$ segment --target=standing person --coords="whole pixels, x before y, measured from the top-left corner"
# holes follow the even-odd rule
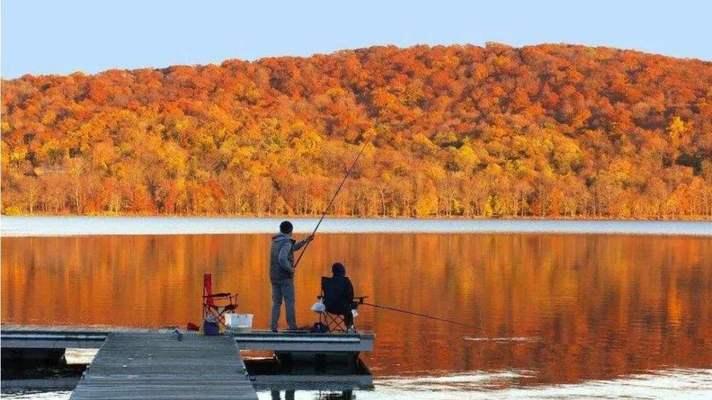
[[[288,221],[283,221],[280,225],[280,233],[272,238],[270,257],[270,277],[272,289],[271,331],[276,332],[281,309],[281,305],[284,299],[286,311],[286,318],[290,330],[297,330],[295,314],[295,292],[293,279],[295,270],[294,267],[294,251],[297,251],[313,239],[312,234],[304,240],[297,242],[292,238],[293,224]]]

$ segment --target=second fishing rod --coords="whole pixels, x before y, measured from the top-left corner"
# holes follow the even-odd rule
[[[359,152],[346,172],[343,178],[330,200],[327,206],[324,210],[322,214],[310,236],[314,236],[319,228],[321,224],[334,202],[357,163],[359,159],[364,152],[367,146],[370,142],[370,138],[363,143],[363,144]],[[307,242],[306,244],[300,253],[294,265],[295,269],[299,264],[308,247],[311,242]]]
[[[336,198],[342,189],[345,183],[350,176],[353,170],[361,156],[370,142],[370,140],[366,140],[361,147],[359,152],[347,170],[343,178],[334,193],[311,234],[312,238],[315,235],[328,212],[331,208]],[[363,302],[360,304],[372,307],[410,315],[460,326],[470,328],[477,328],[476,326],[452,320],[439,317],[411,311],[385,305]],[[312,242],[308,241],[300,253],[294,265],[294,269],[298,266],[309,245]]]

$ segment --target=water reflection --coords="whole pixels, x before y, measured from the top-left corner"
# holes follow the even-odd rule
[[[677,237],[522,235],[337,234],[319,236],[300,266],[296,281],[298,293],[298,323],[305,325],[315,320],[309,308],[319,290],[319,278],[334,260],[344,261],[359,294],[368,295],[371,301],[453,319],[481,327],[473,330],[363,307],[357,323],[362,329],[373,329],[377,332],[376,350],[365,358],[375,376],[448,376],[475,371],[529,371],[501,381],[507,387],[613,378],[671,367],[708,368],[712,367],[712,238]],[[111,325],[156,327],[197,322],[199,318],[202,272],[213,272],[219,290],[238,291],[241,311],[255,313],[255,326],[268,326],[269,288],[267,271],[268,235],[181,235],[177,236],[120,236],[2,239],[2,322],[25,324]],[[496,338],[533,338],[537,340],[489,340]]]
[[[712,369],[672,369],[649,373],[632,375],[610,380],[594,380],[571,384],[543,385],[508,387],[497,387],[496,382],[515,378],[520,374],[516,371],[477,372],[464,375],[458,375],[438,377],[407,378],[386,379],[378,383],[375,392],[358,392],[358,399],[364,400],[399,399],[403,400],[426,399],[453,400],[466,398],[471,400],[486,399],[624,399],[709,399],[712,394]],[[304,399],[312,398],[305,394]]]
[[[400,377],[386,378],[376,383],[376,391],[298,390],[266,390],[257,392],[259,400],[285,399],[304,400],[344,400],[348,399],[369,400],[399,400],[524,399],[580,399],[584,398],[623,399],[709,399],[712,394],[712,371],[708,369],[669,369],[650,373],[632,375],[610,380],[593,380],[570,384],[540,384],[529,386],[505,387],[487,387],[492,382],[511,379],[522,373],[517,371],[472,372],[466,375],[460,374],[436,378],[430,377]],[[68,400],[71,392],[59,392],[16,394],[3,393],[3,398],[16,400],[23,399]],[[422,386],[424,379],[428,386]]]

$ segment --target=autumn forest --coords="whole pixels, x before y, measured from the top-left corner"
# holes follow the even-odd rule
[[[658,218],[712,218],[712,63],[615,49],[565,45],[544,45],[516,48],[490,42],[487,46],[376,47],[301,58],[291,57],[267,58],[254,61],[228,60],[219,65],[177,66],[161,69],[111,70],[94,75],[29,76],[2,81],[2,214],[239,215],[312,215],[320,213],[363,143],[369,144],[331,213],[348,216]]]

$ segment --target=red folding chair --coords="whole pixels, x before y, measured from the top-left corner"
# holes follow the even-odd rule
[[[237,310],[237,294],[233,294],[228,292],[212,293],[212,275],[209,273],[204,273],[202,304],[204,321],[210,317],[214,318],[219,324],[225,327],[224,314],[230,312]]]

